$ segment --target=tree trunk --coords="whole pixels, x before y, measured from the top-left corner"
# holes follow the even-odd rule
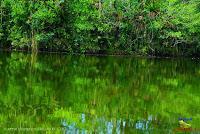
[[[37,42],[35,38],[35,32],[32,28],[31,35],[32,33],[32,51],[33,53],[37,53],[38,49],[37,46]]]

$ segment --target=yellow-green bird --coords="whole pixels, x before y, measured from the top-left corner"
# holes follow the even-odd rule
[[[180,127],[183,128],[191,128],[191,124],[189,124],[185,122],[182,120],[180,120],[179,123]]]

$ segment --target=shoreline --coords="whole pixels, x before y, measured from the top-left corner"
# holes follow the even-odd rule
[[[102,57],[106,56],[123,57],[133,57],[140,58],[157,59],[177,59],[181,58],[186,59],[200,59],[200,56],[196,56],[192,55],[191,56],[185,55],[166,55],[168,56],[163,55],[159,55],[141,54],[134,52],[130,53],[123,51],[111,51],[101,50],[98,52],[93,52],[89,51],[85,52],[77,52],[61,51],[56,51],[42,50],[38,50],[37,53],[44,54],[58,54],[73,55],[77,55],[94,56],[102,56]],[[16,52],[20,52],[24,53],[31,54],[32,52],[28,50],[18,49],[1,49],[0,47],[0,52],[10,52],[8,53]],[[105,52],[100,52],[103,51]]]

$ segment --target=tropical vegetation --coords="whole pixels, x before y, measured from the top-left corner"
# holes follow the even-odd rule
[[[189,56],[194,55],[198,56],[200,51],[200,0],[116,0],[37,0],[0,0],[0,46],[2,49],[17,50],[24,50],[36,52],[39,51],[58,51],[67,52],[90,53],[106,53],[129,54],[160,55],[182,55]]]

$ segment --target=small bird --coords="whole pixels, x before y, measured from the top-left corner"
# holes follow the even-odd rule
[[[180,127],[183,128],[191,128],[191,124],[189,124],[185,122],[182,120],[180,120],[179,123]]]

